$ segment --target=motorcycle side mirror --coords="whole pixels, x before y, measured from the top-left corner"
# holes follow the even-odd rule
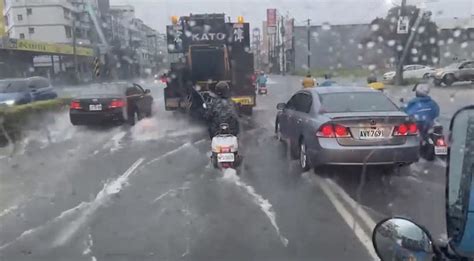
[[[151,92],[151,90],[150,89],[146,89],[144,90],[146,94],[152,93]]]
[[[450,124],[450,145],[448,151],[446,178],[446,200],[446,213],[447,231],[450,247],[459,255],[466,257],[474,257],[474,198],[472,178],[474,171],[474,105],[472,105],[461,109],[454,114]]]
[[[276,107],[278,110],[284,110],[286,108],[286,104],[284,103],[278,103]]]
[[[398,217],[394,217],[383,220],[377,224],[373,231],[372,237],[373,245],[378,256],[382,261],[401,260],[432,260],[435,255],[432,243],[432,239],[430,233],[424,228],[408,219]]]

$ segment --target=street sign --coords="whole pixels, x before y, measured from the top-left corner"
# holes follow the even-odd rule
[[[405,16],[406,17],[400,17],[398,21],[397,32],[397,34],[407,34],[409,30],[409,18]]]
[[[276,27],[276,21],[277,17],[276,13],[276,9],[267,9],[267,27]]]

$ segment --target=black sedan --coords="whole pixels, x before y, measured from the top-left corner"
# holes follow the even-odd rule
[[[146,117],[150,117],[152,113],[152,108],[153,98],[150,93],[150,89],[143,89],[140,85],[136,84],[116,83],[118,84],[109,84],[97,88],[87,94],[83,95],[72,100],[70,106],[70,120],[73,125],[90,125],[108,123],[123,123],[127,122],[131,125],[134,125],[136,121]]]

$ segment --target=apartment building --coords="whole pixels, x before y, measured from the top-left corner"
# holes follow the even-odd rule
[[[45,42],[71,44],[73,41],[73,29],[76,29],[77,42],[86,45],[90,44],[91,29],[88,17],[75,1],[69,0],[5,0],[4,15],[6,32],[10,38],[23,39]]]

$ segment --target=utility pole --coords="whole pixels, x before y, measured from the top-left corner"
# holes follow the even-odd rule
[[[307,62],[308,72],[310,71],[311,67],[311,55],[310,36],[310,25],[311,19],[307,19],[307,52],[308,50],[307,57]]]
[[[78,73],[79,72],[78,67],[77,49],[77,45],[76,26],[76,17],[74,13],[73,18],[72,28],[73,38],[73,53],[74,65],[75,79],[78,80],[79,80]]]
[[[285,28],[284,21],[285,23],[284,16],[281,16],[281,30],[280,28],[281,36],[281,40],[282,38],[281,45],[281,69],[282,75],[285,75],[286,71],[286,61],[285,40]]]
[[[399,57],[396,70],[395,80],[395,84],[400,86],[403,82],[403,64],[404,62],[403,55],[399,55]],[[401,3],[398,21],[400,23],[401,20],[404,19],[405,15],[406,4],[406,0],[402,0]],[[401,39],[401,44],[407,48],[406,43],[406,36],[402,34]],[[398,34],[398,30],[397,28],[397,32]]]

